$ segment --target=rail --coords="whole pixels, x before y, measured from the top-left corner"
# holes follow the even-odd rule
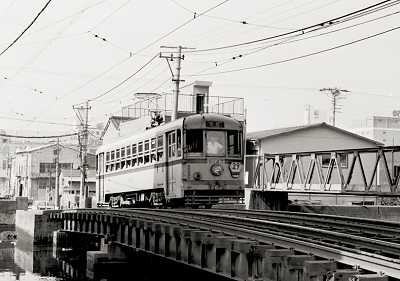
[[[217,211],[206,210],[202,211],[190,210],[148,210],[140,209],[118,210],[90,209],[77,210],[66,211],[62,214],[88,214],[98,216],[104,215],[125,218],[132,220],[138,219],[171,224],[184,225],[203,230],[216,232],[266,244],[273,244],[280,247],[291,248],[304,253],[311,253],[322,258],[335,260],[340,263],[350,266],[358,266],[365,270],[375,272],[382,272],[391,277],[400,279],[400,243],[396,240],[392,242],[377,238],[370,238],[358,233],[345,233],[348,225],[344,224],[341,233],[337,230],[320,229],[321,220],[312,227],[300,225],[296,222],[279,222],[272,220],[249,217],[245,217],[245,211],[240,216],[232,215],[233,211],[229,210]],[[305,216],[303,220],[307,220],[310,216]],[[216,213],[214,212],[226,212],[226,214]],[[246,215],[251,216],[251,212]]]

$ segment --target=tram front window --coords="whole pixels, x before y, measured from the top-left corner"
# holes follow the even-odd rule
[[[188,130],[186,134],[186,151],[189,153],[202,153],[203,151],[203,130],[200,130],[196,129],[194,130]]]
[[[229,131],[227,132],[228,142],[228,156],[234,156],[236,157],[241,155],[241,136],[240,132],[236,131]]]
[[[226,147],[225,136],[226,133],[223,131],[207,131],[207,136],[206,134],[207,142],[207,155],[212,156],[224,156],[225,154]]]

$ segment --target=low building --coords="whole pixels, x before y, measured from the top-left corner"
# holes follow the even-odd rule
[[[325,123],[318,123],[310,125],[283,128],[253,132],[247,134],[247,148],[246,171],[248,187],[252,188],[260,176],[253,172],[258,168],[260,156],[275,157],[274,161],[278,161],[281,168],[279,172],[281,177],[287,179],[293,172],[293,155],[310,155],[314,154],[320,166],[322,174],[322,178],[326,178],[331,164],[332,155],[330,151],[338,151],[337,156],[337,163],[340,163],[340,168],[345,179],[352,169],[352,190],[356,192],[362,192],[364,185],[362,173],[366,174],[368,183],[371,180],[375,186],[380,186],[383,188],[388,188],[386,181],[385,166],[378,163],[377,172],[372,179],[369,176],[371,175],[378,156],[375,152],[370,153],[366,153],[361,156],[363,164],[363,171],[358,167],[358,162],[353,170],[351,163],[355,156],[351,150],[354,149],[365,149],[364,151],[376,149],[384,146],[383,143],[362,136]],[[397,164],[395,153],[385,155],[391,173],[395,176],[400,170]],[[275,174],[275,165],[273,161],[263,163],[265,171],[261,171],[268,180]],[[312,200],[316,198],[323,200],[315,191],[313,196],[302,190],[303,193],[289,193],[289,199],[300,198],[305,198]],[[311,161],[309,156],[300,158],[300,163],[304,177]],[[317,171],[311,174],[311,184],[319,184],[320,180],[317,175]],[[333,184],[340,182],[338,175],[335,170],[331,175]],[[338,200],[338,196],[334,195],[332,201],[323,203],[334,204],[339,204],[343,201]],[[336,170],[336,163],[333,168]]]
[[[60,174],[60,192],[61,196],[60,203],[62,209],[75,208],[79,206],[80,190],[81,183],[82,179],[81,172],[80,170],[67,169],[63,169]],[[88,196],[93,197],[95,196],[96,188],[96,175],[94,169],[88,169],[87,174],[86,182],[88,193],[87,191]]]
[[[56,142],[46,145],[17,151],[13,160],[11,171],[11,187],[14,191],[14,196],[25,196],[34,201],[44,201],[53,206],[55,201],[53,190],[55,190],[56,178],[56,159],[58,156],[59,170],[78,170],[80,165],[80,156],[79,152],[76,148],[60,145],[58,150]],[[89,168],[95,168],[95,156],[88,153],[88,158]]]

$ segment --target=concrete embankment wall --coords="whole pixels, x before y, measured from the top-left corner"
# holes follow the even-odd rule
[[[0,200],[0,225],[14,225],[15,223],[15,217],[17,204],[16,201],[12,200]]]
[[[290,206],[289,210],[298,212],[317,213],[324,214],[345,216],[365,218],[379,220],[384,220],[400,222],[400,207],[396,206],[335,206],[313,205],[298,205],[296,206]]]
[[[28,211],[16,210],[16,230],[19,240],[29,241],[33,241],[34,244],[43,244],[52,243],[53,239],[53,231],[60,229],[60,226],[58,222],[50,221],[48,212],[44,211],[36,210],[26,210]]]

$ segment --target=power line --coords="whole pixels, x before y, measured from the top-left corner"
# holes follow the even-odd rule
[[[21,121],[25,122],[36,123],[46,124],[55,125],[69,126],[76,127],[76,125],[65,123],[59,123],[55,122],[43,121],[32,119],[15,118],[13,117],[0,116],[0,119],[11,120]]]
[[[399,1],[395,1],[389,4],[392,0],[386,0],[369,6],[346,14],[335,18],[331,19],[315,24],[306,27],[283,33],[271,36],[245,42],[228,45],[210,48],[201,49],[186,51],[186,53],[192,53],[205,52],[224,49],[238,47],[242,46],[261,42],[298,33],[303,33],[309,29],[325,27],[323,26],[327,25],[331,25],[339,23],[344,21],[351,20],[353,16],[357,16],[356,17],[365,15],[364,13],[369,13],[371,9],[373,13],[377,11],[372,9],[378,9],[378,10],[393,6],[399,4]]]
[[[222,62],[218,61],[213,61],[214,66],[205,68],[195,74],[200,74],[211,69],[225,65],[236,60],[262,51],[276,46],[281,45],[289,44],[306,40],[334,33],[352,28],[366,24],[372,22],[386,18],[400,13],[400,11],[396,11],[391,13],[371,19],[351,25],[345,27],[309,36],[304,38],[294,39],[300,36],[313,32],[317,31],[319,30],[311,30],[306,32],[302,34],[297,34],[284,40],[279,41],[279,42],[260,47],[255,48],[246,53],[243,53],[238,55],[232,56],[228,59],[226,59]],[[208,63],[212,63],[209,60]]]
[[[160,55],[158,54],[157,54],[154,56],[142,66],[136,71],[132,74],[117,84],[108,90],[101,94],[95,97],[90,99],[90,101],[94,101],[99,99],[104,96],[108,94],[125,83],[133,77],[142,70],[148,65],[156,58]]]
[[[245,70],[255,69],[269,66],[288,62],[296,60],[301,59],[315,55],[320,54],[327,52],[357,43],[376,37],[396,30],[400,28],[400,26],[397,26],[397,27],[386,30],[382,32],[376,33],[372,35],[365,37],[352,41],[329,48],[314,52],[299,56],[273,62],[270,63],[253,66],[222,71],[218,72],[201,74],[197,74],[187,75],[192,77],[197,76],[204,76],[221,74],[228,73],[237,72]]]
[[[136,52],[139,53],[153,45],[157,43],[163,39],[174,33],[185,26],[193,21],[198,18],[217,8],[222,5],[231,0],[225,0],[209,8],[198,14],[196,12],[195,16],[181,24],[165,34],[161,36],[155,40],[145,46],[138,51]]]
[[[74,133],[58,135],[44,136],[27,136],[13,135],[0,133],[0,136],[4,137],[15,138],[19,138],[28,139],[26,138],[33,139],[41,139],[56,138],[60,138],[74,136],[78,135],[78,133]]]
[[[252,23],[246,20],[240,20],[227,18],[218,16],[210,15],[203,15],[206,17],[224,21],[238,24],[245,25],[260,27],[273,29],[284,30],[288,30],[288,28],[284,28],[267,25],[259,24]],[[185,10],[193,15],[197,14],[195,13],[197,12],[184,6],[180,3],[179,2],[174,0],[169,0],[172,2],[176,5]]]
[[[23,35],[34,23],[44,11],[50,3],[53,0],[48,0],[48,1],[39,12],[31,22],[23,31],[9,46],[0,53],[0,57],[2,55],[18,41]]]

